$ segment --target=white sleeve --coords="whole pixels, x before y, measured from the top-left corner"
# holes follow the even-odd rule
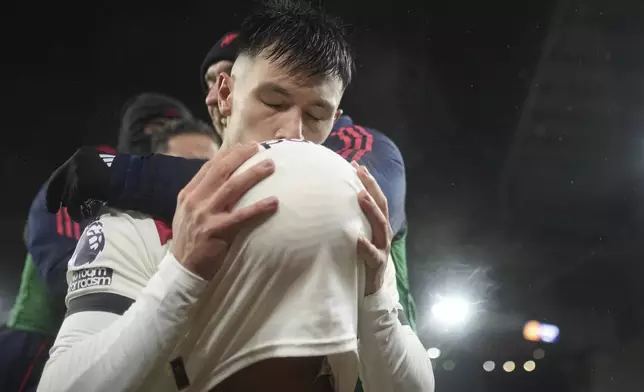
[[[168,252],[159,265],[158,260],[163,251],[152,220],[133,219],[130,215],[121,214],[116,216],[104,216],[85,230],[69,263],[67,277],[69,288],[67,297],[68,313],[52,349],[37,391],[83,392],[88,391],[104,392],[135,390],[150,371],[161,361],[167,361],[169,354],[178,340],[184,324],[206,282],[188,271]]]
[[[385,281],[382,288],[377,292],[364,298],[359,315],[359,341],[360,375],[365,392],[434,392],[434,376],[430,360],[424,347],[409,325],[404,325],[399,321],[398,312],[403,312],[402,307],[399,303],[398,291],[396,286],[395,267],[390,256],[385,275]]]

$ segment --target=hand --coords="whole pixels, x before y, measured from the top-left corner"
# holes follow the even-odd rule
[[[81,147],[60,167],[50,176],[46,193],[46,200],[47,208],[50,213],[55,213],[62,207],[66,207],[71,218],[77,222],[95,215],[98,210],[103,205],[102,201],[106,200],[110,177],[109,167],[107,162],[111,162],[113,156],[100,148],[92,147]]]
[[[393,234],[389,222],[387,199],[374,178],[370,174],[365,166],[360,166],[355,162],[351,163],[356,169],[358,176],[365,187],[358,195],[359,204],[372,228],[372,238],[359,237],[357,245],[358,256],[364,261],[366,266],[365,271],[365,296],[373,294],[380,290],[384,282],[384,278],[390,252]]]
[[[231,210],[248,190],[274,172],[275,166],[272,160],[263,160],[242,173],[231,178],[236,169],[257,152],[260,147],[256,144],[237,146],[218,154],[214,159],[207,162],[179,194],[177,206],[172,225],[174,239],[170,246],[170,251],[187,269],[207,280],[211,279],[219,269],[225,257],[230,244],[244,223],[257,218],[271,215],[277,211],[278,203],[276,197],[270,197],[251,205],[232,212]]]

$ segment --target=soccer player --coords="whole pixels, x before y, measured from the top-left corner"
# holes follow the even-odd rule
[[[325,146],[336,152],[349,161],[356,160],[360,165],[365,165],[376,179],[388,200],[390,221],[394,234],[392,245],[392,255],[396,268],[397,285],[401,302],[410,325],[415,329],[415,304],[410,291],[406,253],[407,226],[405,212],[406,178],[403,158],[398,148],[388,137],[374,129],[354,124],[352,119],[347,115],[342,115],[334,124],[332,131],[324,142]],[[208,52],[200,67],[200,81],[203,89],[206,93],[217,86],[217,80],[222,72],[230,73],[239,49],[239,32],[228,32]],[[217,95],[213,94],[206,99],[207,107],[215,128],[220,135],[224,133],[227,117],[221,115],[216,99]],[[187,183],[194,173],[187,174],[180,182]],[[173,212],[176,206],[172,205],[166,209]]]
[[[28,252],[23,270],[19,292],[6,325],[0,328],[0,384],[2,390],[23,392],[35,389],[48,356],[48,351],[62,323],[65,311],[64,298],[67,291],[65,276],[67,263],[87,222],[76,223],[71,220],[66,209],[61,209],[55,216],[47,212],[45,200],[46,183],[39,191],[30,208],[24,239]],[[150,138],[142,136],[169,118],[192,116],[188,109],[180,102],[164,95],[147,93],[136,97],[125,105],[122,118],[120,144],[122,151],[143,154],[150,153]],[[111,147],[100,147],[94,150],[97,154],[114,153]]]
[[[220,112],[229,119],[217,159],[209,161],[182,191],[173,223],[172,241],[149,219],[112,211],[87,229],[69,265],[68,315],[57,339],[41,385],[62,390],[183,390],[213,390],[352,391],[357,379],[358,335],[360,371],[367,391],[432,391],[434,383],[430,363],[416,335],[397,318],[399,308],[392,263],[388,263],[391,235],[387,220],[387,203],[375,181],[363,167],[354,170],[343,158],[315,144],[299,141],[266,142],[260,154],[253,143],[238,148],[235,143],[281,139],[307,139],[319,143],[329,134],[343,92],[351,77],[352,59],[338,23],[303,5],[269,4],[266,12],[253,14],[244,25],[246,42],[230,76],[224,73],[219,93]],[[320,374],[330,367],[334,389]]]

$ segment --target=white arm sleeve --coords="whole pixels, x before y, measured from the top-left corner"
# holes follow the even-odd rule
[[[359,320],[359,338],[360,374],[365,392],[434,392],[434,378],[432,366],[426,351],[419,339],[409,325],[402,325],[398,317],[398,312],[403,312],[402,307],[398,302],[394,265],[390,256],[385,275],[385,281],[383,287],[377,292],[364,298],[360,311]]]
[[[152,220],[134,219],[128,215],[104,216],[86,229],[69,264],[67,277],[69,288],[67,297],[68,313],[52,349],[37,391],[85,392],[89,391],[104,392],[136,390],[154,367],[161,362],[166,362],[180,335],[191,310],[206,282],[183,268],[169,251],[158,266],[155,261],[162,257],[163,251]],[[126,303],[129,309],[117,309]]]

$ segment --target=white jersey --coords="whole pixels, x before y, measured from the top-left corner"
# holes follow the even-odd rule
[[[277,141],[263,144],[264,149],[246,162],[235,175],[266,158],[274,159],[276,172],[249,191],[234,208],[243,207],[270,196],[277,196],[280,202],[278,213],[256,226],[245,228],[232,243],[223,266],[209,283],[184,269],[167,250],[169,230],[155,220],[132,213],[110,212],[88,226],[69,264],[68,316],[54,346],[39,390],[75,390],[207,391],[242,368],[269,358],[327,356],[338,392],[353,392],[359,371],[358,340],[361,334],[358,322],[365,307],[395,315],[398,309],[393,263],[389,262],[386,287],[375,298],[364,297],[364,265],[356,259],[357,236],[370,237],[370,227],[358,204],[357,194],[363,188],[353,168],[337,154],[318,145],[299,141]],[[65,356],[79,378],[59,384],[55,363]],[[112,376],[103,389],[88,383],[89,375],[100,367]],[[128,359],[134,356],[142,360],[134,366]],[[106,368],[100,361],[115,361]],[[363,371],[365,386],[370,383]],[[374,369],[374,377],[383,370]]]
[[[261,182],[242,197],[236,208],[248,206],[270,196],[277,196],[280,202],[277,213],[259,226],[245,228],[231,245],[227,258],[204,295],[189,337],[184,340],[179,351],[191,352],[186,357],[191,359],[200,358],[201,369],[196,369],[193,385],[207,390],[235,372],[263,359],[282,357],[336,356],[329,362],[343,364],[333,371],[339,377],[341,372],[352,371],[349,377],[354,384],[358,373],[357,346],[359,300],[364,297],[364,265],[357,260],[356,245],[359,234],[371,238],[369,224],[358,205],[357,194],[363,187],[353,168],[342,158],[328,149],[308,142],[279,141],[263,145],[268,148],[248,160],[235,175],[266,158],[272,158],[276,165],[275,174]]]

